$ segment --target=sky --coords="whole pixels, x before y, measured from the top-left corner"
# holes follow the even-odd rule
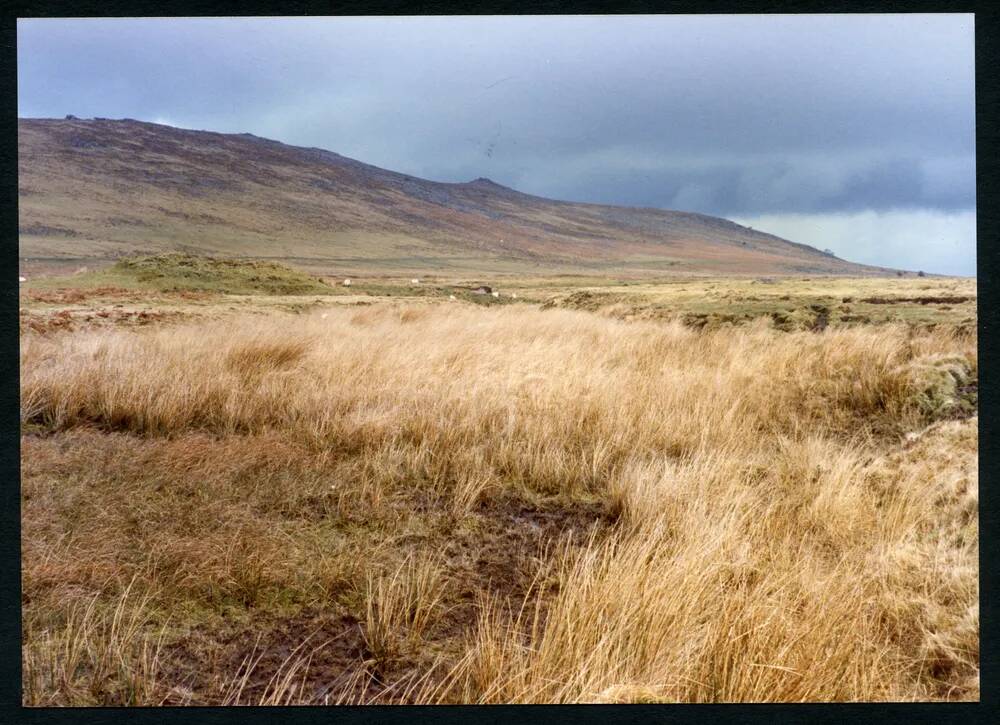
[[[21,117],[133,118],[195,129],[254,134],[296,145],[321,147],[381,167],[439,181],[462,182],[484,176],[521,191],[557,199],[692,211],[721,216],[864,263],[946,274],[976,274],[974,19],[968,14],[824,15],[117,19],[35,19],[18,21],[18,112]]]

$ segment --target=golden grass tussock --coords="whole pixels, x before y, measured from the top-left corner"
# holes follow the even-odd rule
[[[403,648],[418,646],[442,599],[443,572],[440,566],[433,558],[408,556],[391,574],[369,572],[364,593],[366,605],[365,634],[367,649],[374,659],[376,667],[384,669],[385,664],[398,656]]]
[[[25,701],[29,703],[161,702],[170,683],[149,644],[170,611],[172,646],[221,613],[252,622],[339,606],[343,641],[357,636],[357,651],[329,653],[303,634],[267,670],[256,643],[224,668],[228,679],[203,701],[238,703],[321,702],[685,702],[976,699],[978,695],[978,508],[975,337],[950,328],[917,331],[902,324],[783,333],[765,320],[722,330],[694,330],[679,323],[627,322],[578,311],[427,305],[330,309],[322,316],[250,316],[161,328],[22,335],[21,345],[22,424],[49,435],[24,437]],[[611,523],[574,542],[513,558],[484,537],[508,536],[521,547],[539,525],[504,502],[569,512],[597,506]],[[95,600],[108,611],[132,579],[149,583],[146,604],[113,636],[66,603]],[[107,676],[107,649],[123,652],[115,687],[89,684]],[[511,572],[514,562],[535,561],[536,581],[526,589]],[[484,562],[507,562],[473,587],[461,578]],[[306,684],[317,667],[342,668],[322,677],[333,689]]]
[[[814,440],[783,447],[773,468],[727,456],[696,457],[685,465],[665,464],[656,478],[648,467],[633,474],[636,487],[624,507],[630,526],[600,545],[584,550],[563,572],[542,621],[506,616],[496,606],[486,610],[453,684],[458,700],[486,702],[608,702],[629,699],[683,702],[896,700],[977,694],[978,621],[975,518],[969,515],[969,463],[946,488],[960,487],[963,499],[949,500],[927,490],[929,461],[922,459],[896,478],[891,497],[879,503],[868,479],[879,474],[861,463],[860,456]],[[918,534],[928,515],[962,522],[960,540],[943,546]],[[943,449],[960,444],[969,455],[969,427],[951,423]]]

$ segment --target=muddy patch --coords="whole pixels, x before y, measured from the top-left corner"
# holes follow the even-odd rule
[[[563,543],[573,546],[582,546],[590,536],[606,531],[613,523],[613,519],[604,504],[583,504],[546,508],[535,508],[513,500],[503,502],[492,502],[479,510],[481,526],[478,530],[465,532],[451,542],[451,551],[454,555],[453,562],[462,573],[466,591],[473,588],[520,602],[525,597],[546,554],[546,547]]]
[[[180,643],[167,647],[161,655],[164,705],[203,705],[237,701],[242,704],[257,704],[276,690],[276,682],[292,670],[297,671],[295,700],[321,702],[334,690],[345,691],[364,661],[364,639],[361,624],[348,613],[312,610],[289,618],[264,620],[255,625],[223,632],[196,629]]]
[[[363,612],[332,601],[327,606],[307,608],[293,615],[254,614],[256,622],[225,628],[198,627],[181,640],[166,647],[161,656],[161,698],[168,705],[218,705],[238,697],[240,703],[257,705],[274,695],[276,684],[292,673],[287,681],[294,682],[293,703],[325,704],[369,702],[412,702],[420,688],[438,683],[463,652],[468,633],[475,627],[483,601],[488,597],[519,607],[546,571],[546,561],[557,550],[582,546],[592,537],[607,531],[614,522],[605,505],[573,502],[549,506],[532,506],[515,499],[487,501],[459,525],[454,526],[438,546],[446,573],[447,589],[443,606],[425,634],[420,647],[389,663],[381,662],[367,649]]]

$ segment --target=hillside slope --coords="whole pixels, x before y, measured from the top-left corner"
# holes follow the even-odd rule
[[[124,254],[177,251],[283,259],[310,266],[350,269],[397,269],[521,271],[538,268],[553,270],[658,271],[767,274],[876,274],[879,270],[836,259],[817,250],[717,218],[691,213],[555,201],[524,194],[482,178],[468,183],[439,183],[385,170],[320,149],[295,147],[249,135],[193,131],[131,120],[21,119],[18,125],[19,163],[19,256],[23,259],[114,259]]]

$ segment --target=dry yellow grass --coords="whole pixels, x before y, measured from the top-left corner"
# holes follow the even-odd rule
[[[902,324],[786,333],[763,321],[728,329],[696,331],[677,323],[625,322],[582,312],[511,307],[488,309],[443,305],[342,309],[302,317],[254,316],[163,328],[22,335],[22,423],[52,436],[26,444],[24,495],[25,656],[65,663],[67,602],[90,592],[112,603],[133,576],[148,585],[152,621],[225,605],[243,612],[276,611],[287,600],[318,608],[333,595],[356,609],[369,658],[390,660],[410,650],[409,668],[394,687],[387,672],[359,662],[337,690],[318,693],[298,683],[313,660],[304,649],[284,657],[259,696],[243,695],[251,665],[233,668],[225,702],[437,701],[456,702],[793,701],[978,698],[977,435],[966,394],[978,371],[975,336],[950,328],[917,331]],[[480,591],[482,604],[467,631],[453,632],[449,557],[430,558],[493,502],[508,499],[562,506],[601,505],[615,523],[583,544],[554,547],[538,560],[536,586],[528,593]],[[79,696],[81,674],[35,676],[25,695],[30,704],[105,701]],[[130,677],[146,671],[150,657],[123,658]],[[169,682],[159,684],[129,701],[159,702]],[[389,686],[377,697],[357,684],[373,675]],[[324,526],[355,521],[334,540]],[[144,642],[157,635],[153,625],[130,636]],[[120,553],[116,536],[128,536],[134,551]],[[378,528],[379,542],[352,549]]]
[[[872,487],[873,471],[860,463],[863,456],[815,439],[787,445],[769,467],[757,457],[698,455],[681,465],[665,463],[654,473],[645,470],[630,505],[632,525],[604,543],[584,551],[564,571],[543,623],[506,618],[498,609],[487,610],[457,677],[458,699],[489,702],[567,702],[649,700],[694,702],[900,700],[977,695],[978,609],[974,489],[969,489],[970,466],[958,480],[928,478],[929,464],[918,465],[918,475],[897,476],[883,501]],[[951,423],[936,446],[919,452],[926,457],[975,445],[968,428]],[[938,518],[957,526],[955,540],[934,541]]]
[[[408,557],[392,574],[367,573],[365,635],[368,650],[372,653],[377,668],[382,669],[400,654],[401,648],[417,646],[442,599],[443,576],[441,568],[433,559]]]

